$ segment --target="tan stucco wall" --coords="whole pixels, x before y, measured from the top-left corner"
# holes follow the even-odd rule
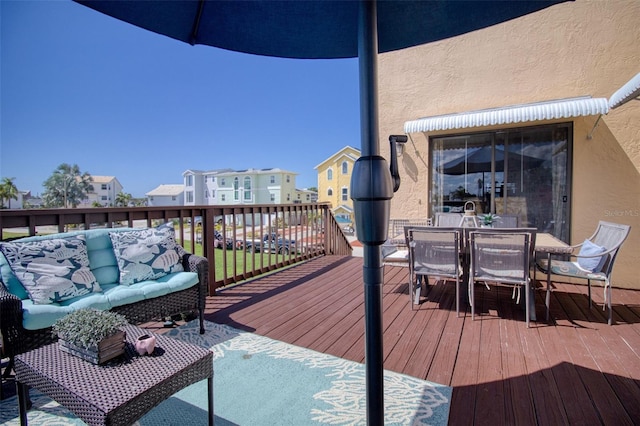
[[[389,159],[388,134],[402,134],[405,121],[430,116],[587,95],[609,98],[619,87],[640,71],[640,0],[578,0],[557,5],[513,21],[443,41],[380,55],[378,65],[379,71],[380,141],[382,155]],[[560,121],[573,121],[574,125],[571,243],[577,243],[590,236],[600,219],[632,225],[631,235],[620,252],[613,276],[614,286],[640,289],[640,125],[640,101],[632,101],[603,116],[590,141],[587,136],[597,120],[595,116]],[[391,218],[422,218],[428,215],[428,137],[445,133],[412,134],[400,166],[402,185],[392,201]],[[490,128],[472,128],[447,133],[474,132]],[[530,122],[509,127],[547,124],[551,122]]]

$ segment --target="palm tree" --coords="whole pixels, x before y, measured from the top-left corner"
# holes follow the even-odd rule
[[[15,178],[10,178],[4,177],[6,178],[2,178],[2,183],[0,183],[0,208],[5,208],[4,204],[5,200],[9,201],[12,199],[18,200],[18,190],[14,182]]]
[[[116,195],[115,202],[115,206],[119,206],[126,207],[128,206],[132,199],[132,195],[128,193],[120,192]]]
[[[64,163],[59,165],[52,175],[43,184],[45,191],[43,195],[44,204],[48,207],[76,207],[81,201],[87,197],[87,193],[93,191],[93,187],[90,183],[94,180],[88,172],[81,173],[78,165],[71,165]]]

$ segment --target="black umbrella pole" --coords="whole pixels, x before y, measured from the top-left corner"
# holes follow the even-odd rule
[[[384,421],[384,397],[383,374],[383,330],[382,311],[383,266],[381,264],[381,245],[363,245],[365,263],[363,269],[365,313],[365,338],[367,417],[368,426],[383,425]]]

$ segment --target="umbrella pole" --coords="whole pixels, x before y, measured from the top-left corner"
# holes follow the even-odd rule
[[[361,0],[359,10],[358,43],[360,93],[361,137],[362,156],[354,164],[351,183],[351,197],[353,201],[358,238],[363,244],[364,265],[363,270],[365,315],[365,364],[366,386],[366,412],[368,425],[383,425],[384,421],[382,293],[383,273],[381,246],[387,239],[387,234],[391,199],[393,195],[392,180],[386,160],[379,155],[377,72],[377,18],[375,1]]]

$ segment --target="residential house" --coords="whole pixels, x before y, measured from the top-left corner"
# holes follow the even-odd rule
[[[296,187],[293,199],[293,204],[303,204],[316,203],[318,199],[318,195],[317,191],[306,189],[297,189]]]
[[[353,204],[350,196],[351,178],[354,163],[360,157],[361,151],[350,146],[346,146],[326,159],[315,167],[318,174],[318,202],[329,202],[332,207],[332,211],[337,218],[349,222],[353,221]]]
[[[249,204],[282,204],[293,203],[296,196],[295,181],[296,173],[276,168],[256,169],[237,170],[225,169],[208,171],[188,170],[183,173],[185,190],[185,205],[226,205]]]
[[[378,55],[381,154],[389,159],[388,135],[406,134],[410,137],[398,162],[402,183],[391,204],[391,218],[427,218],[440,211],[459,210],[466,201],[473,201],[478,212],[518,215],[519,224],[552,233],[570,244],[580,243],[592,234],[601,219],[631,225],[631,234],[619,252],[613,276],[613,286],[640,288],[637,271],[640,248],[640,102],[634,100],[618,106],[608,103],[613,93],[640,72],[640,2],[631,0],[579,0],[555,5],[541,11],[487,28],[432,43]],[[325,178],[318,187],[326,187]]]
[[[153,190],[145,194],[147,198],[147,206],[184,206],[184,185],[180,184],[164,184],[158,186]]]
[[[85,199],[81,201],[79,207],[92,207],[96,203],[104,207],[113,207],[115,204],[116,196],[124,189],[116,177],[110,176],[92,176],[92,180],[91,184],[93,187],[93,191],[90,191]]]

